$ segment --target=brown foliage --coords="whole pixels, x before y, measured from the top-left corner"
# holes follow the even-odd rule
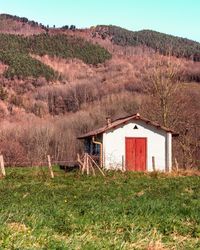
[[[27,162],[26,158],[26,154],[25,150],[22,145],[21,145],[19,141],[16,141],[11,138],[7,139],[9,140],[4,140],[1,142],[0,143],[1,154],[3,154],[5,160],[5,164],[8,166],[16,166],[25,165],[22,163]]]
[[[32,164],[46,161],[46,155],[50,154],[53,160],[72,160],[76,158],[76,153],[82,151],[82,143],[75,138],[79,135],[104,124],[106,116],[110,116],[114,119],[124,115],[128,115],[140,111],[142,115],[171,127],[181,135],[174,142],[174,155],[177,159],[181,167],[198,166],[200,153],[199,142],[199,128],[196,124],[200,124],[199,117],[199,100],[200,96],[199,85],[190,83],[183,85],[184,81],[199,80],[199,63],[192,62],[171,57],[170,60],[176,69],[176,74],[171,79],[167,70],[169,58],[155,53],[142,47],[125,47],[115,46],[105,39],[100,42],[113,53],[113,58],[102,65],[94,66],[89,66],[78,60],[65,60],[58,58],[51,58],[47,56],[37,58],[53,68],[60,73],[60,79],[53,83],[47,83],[44,79],[8,80],[0,76],[1,86],[9,92],[6,100],[0,103],[1,120],[9,120],[7,126],[1,125],[0,149],[3,150],[6,160],[10,164],[20,165],[25,160]],[[168,86],[170,90],[169,95],[166,86],[161,84],[161,88],[155,89],[157,81],[163,83],[170,79]],[[167,121],[164,122],[163,114],[164,106],[167,107]],[[155,99],[156,91],[161,96]],[[80,33],[84,37],[88,31]],[[167,105],[162,106],[163,102],[167,102]],[[98,41],[98,37],[92,41]]]
[[[161,67],[156,67],[154,71],[153,75],[149,74],[149,83],[146,88],[148,96],[149,96],[140,108],[141,112],[147,117],[173,129],[179,133],[179,137],[174,140],[174,158],[178,159],[180,165],[185,168],[198,167],[200,160],[200,131],[199,127],[200,121],[200,115],[199,111],[200,109],[199,102],[200,94],[198,85],[190,84],[191,85],[180,83],[179,80],[178,75],[180,71],[177,69],[177,65],[170,64],[170,68],[164,68],[164,72]]]

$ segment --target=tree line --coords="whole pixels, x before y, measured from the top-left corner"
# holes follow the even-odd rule
[[[20,22],[28,24],[32,27],[39,27],[45,30],[47,30],[47,27],[41,23],[35,22],[37,21],[29,20],[28,18],[24,17],[20,17],[15,15],[5,14],[1,14],[0,17],[0,19],[9,19]]]
[[[196,61],[200,61],[200,43],[184,38],[179,37],[166,34],[150,30],[143,30],[135,32],[124,29],[120,27],[109,25],[111,26],[101,25],[96,27],[94,33],[94,37],[98,33],[104,39],[107,37],[111,37],[112,43],[123,46],[136,46],[143,45],[151,48],[160,53],[164,55],[172,55],[178,57],[184,57]]]

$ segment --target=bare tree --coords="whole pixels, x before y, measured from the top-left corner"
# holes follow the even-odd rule
[[[168,60],[158,61],[148,72],[144,86],[148,97],[141,107],[141,113],[165,126],[173,129],[179,133],[179,137],[174,141],[174,155],[179,161],[183,168],[197,167],[198,163],[199,147],[200,130],[198,126],[200,119],[198,104],[198,99],[199,95],[196,91],[192,91],[190,86],[180,81],[179,74],[180,64],[176,61],[172,61],[170,56]]]
[[[173,63],[169,58],[169,60],[165,61],[167,60],[158,61],[148,73],[147,81],[144,85],[145,89],[147,93],[151,98],[151,102],[152,102],[154,106],[154,111],[156,108],[158,112],[159,110],[160,121],[164,126],[168,126],[171,125],[170,122],[170,114],[172,110],[172,107],[174,103],[174,100],[176,97],[177,92],[180,90],[181,86],[179,83],[178,75],[179,69],[179,64],[177,64]]]

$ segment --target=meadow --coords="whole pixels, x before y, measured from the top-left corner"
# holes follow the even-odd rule
[[[27,168],[7,168],[7,178],[0,179],[0,249],[53,249],[92,249],[200,249],[200,176],[171,176],[155,173],[150,174],[138,173],[121,173],[115,172],[107,173],[106,178],[100,175],[94,176],[83,176],[78,172],[66,173],[55,167],[55,178],[51,180],[45,169]]]

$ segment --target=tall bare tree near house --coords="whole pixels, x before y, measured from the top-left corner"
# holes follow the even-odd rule
[[[186,168],[196,167],[200,167],[200,125],[199,127],[200,121],[200,114],[198,110],[200,110],[200,105],[199,101],[198,94],[195,89],[187,90],[183,88],[181,93],[179,93],[178,99],[179,99],[177,103],[175,103],[175,107],[179,107],[177,117],[179,118],[176,122],[175,126],[174,126],[179,133],[179,137],[177,138],[176,145],[177,143],[176,149],[178,149],[177,154],[183,167]]]
[[[174,155],[183,168],[197,167],[198,163],[197,155],[199,154],[199,144],[196,138],[200,138],[200,130],[197,126],[200,120],[200,116],[197,111],[198,109],[198,100],[196,100],[198,94],[194,91],[188,91],[188,86],[181,81],[179,77],[179,63],[173,63],[170,58],[167,60],[157,62],[151,69],[146,77],[144,86],[146,91],[149,96],[148,100],[141,106],[141,113],[150,118],[161,123],[165,126],[172,128],[179,133],[179,137],[175,140]]]
[[[167,60],[157,61],[155,65],[148,72],[147,80],[144,85],[145,90],[149,95],[151,99],[151,103],[153,104],[154,110],[156,117],[152,117],[157,120],[158,120],[165,126],[171,126],[170,117],[175,96],[180,88],[179,80],[178,78],[179,64],[176,64],[172,62],[169,57],[169,59]]]

